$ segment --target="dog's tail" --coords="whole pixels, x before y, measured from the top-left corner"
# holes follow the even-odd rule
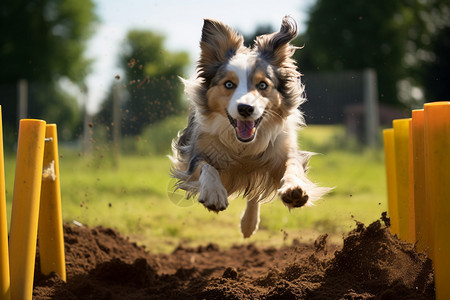
[[[313,206],[315,201],[319,200],[332,191],[335,187],[322,187],[315,183],[313,183],[306,175],[306,180],[308,188],[308,194],[309,198],[305,206]],[[308,164],[311,157],[315,155],[318,155],[318,153],[311,152],[305,151],[301,151],[305,159],[304,161],[304,165],[305,173],[307,174],[309,170],[309,166]]]
[[[311,207],[309,206],[314,206],[315,202],[316,201],[321,199],[326,195],[331,192],[334,188],[335,187],[322,187],[315,183],[311,182],[309,183],[308,194],[309,198],[305,205],[306,206]]]

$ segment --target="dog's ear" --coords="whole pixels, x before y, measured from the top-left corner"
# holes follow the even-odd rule
[[[208,83],[214,76],[218,68],[236,54],[237,50],[243,46],[243,37],[226,25],[218,21],[210,19],[205,19],[202,31],[202,35],[200,44],[201,52],[200,58],[198,64],[199,76],[204,78]]]
[[[255,45],[256,49],[260,54],[266,60],[273,65],[280,67],[285,62],[292,56],[297,48],[289,44],[297,35],[297,24],[292,17],[287,16],[283,18],[281,27],[279,32],[274,33],[257,37]]]

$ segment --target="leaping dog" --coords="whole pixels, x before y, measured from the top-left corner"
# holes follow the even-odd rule
[[[243,46],[243,37],[223,23],[209,19],[204,20],[200,45],[201,53],[198,63],[196,76],[190,80],[184,80],[185,88],[190,100],[190,112],[188,125],[173,142],[173,150],[171,175],[178,180],[176,187],[187,191],[188,196],[198,195],[198,201],[211,211],[220,212],[228,207],[228,197],[232,195],[243,195],[247,200],[247,206],[241,220],[241,230],[245,238],[250,236],[258,229],[260,204],[272,200],[277,193],[285,205],[290,209],[310,204],[328,192],[328,188],[319,187],[306,177],[306,166],[312,153],[298,150],[297,130],[306,124],[299,107],[305,100],[300,75],[292,56],[297,48],[289,43],[297,36],[297,24],[291,17],[284,17],[279,32],[258,36],[252,49]]]

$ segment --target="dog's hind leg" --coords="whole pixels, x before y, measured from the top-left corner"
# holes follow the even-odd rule
[[[257,231],[260,219],[260,205],[259,198],[248,199],[246,209],[243,214],[241,218],[241,231],[243,235],[244,239],[250,237],[253,233]]]

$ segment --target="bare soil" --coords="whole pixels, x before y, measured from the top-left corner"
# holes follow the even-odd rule
[[[401,241],[391,234],[382,222],[377,221],[366,227],[361,223],[345,237],[342,248],[327,244],[327,235],[320,236],[314,244],[303,244],[295,241],[291,246],[279,248],[261,248],[251,244],[235,246],[229,249],[220,249],[217,245],[211,244],[195,248],[180,246],[171,254],[153,254],[131,242],[113,229],[100,227],[93,228],[70,226],[64,226],[68,282],[63,282],[57,275],[43,276],[39,271],[39,261],[37,257],[33,299],[242,299],[434,299],[434,279],[431,261],[423,254],[415,252],[413,245]]]

